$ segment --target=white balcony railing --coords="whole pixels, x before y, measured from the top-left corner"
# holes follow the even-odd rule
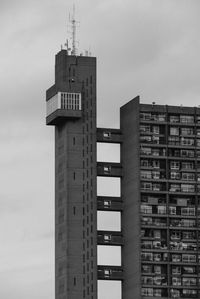
[[[73,93],[63,92],[59,92],[47,101],[46,111],[46,115],[48,116],[58,109],[71,110],[81,110],[81,93]]]

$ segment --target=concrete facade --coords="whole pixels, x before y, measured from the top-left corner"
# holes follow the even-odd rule
[[[47,92],[47,103],[51,110],[46,119],[47,125],[55,125],[55,231],[56,299],[97,299],[97,280],[122,280],[122,299],[177,298],[200,298],[199,234],[200,214],[200,112],[200,108],[141,104],[138,96],[120,108],[120,129],[96,128],[96,59],[92,57],[70,56],[65,49],[56,54],[55,83]],[[97,265],[97,245],[112,246],[121,246],[122,266]],[[96,155],[96,143],[119,143],[121,150],[121,163],[98,162]],[[102,230],[97,232],[97,210],[121,212],[121,231]],[[121,178],[121,196],[97,196],[97,176]],[[55,96],[60,92],[60,98]]]
[[[97,259],[96,194],[96,59],[91,57],[78,57],[67,55],[67,51],[63,50],[56,55],[55,78],[55,85],[50,88],[47,92],[47,101],[51,99],[57,92],[76,93],[81,93],[82,107],[81,111],[75,111],[64,109],[59,109],[47,117],[47,125],[55,125],[55,236],[55,263],[56,271],[55,275],[56,289],[55,299],[71,299],[86,298],[95,299],[97,296]]]

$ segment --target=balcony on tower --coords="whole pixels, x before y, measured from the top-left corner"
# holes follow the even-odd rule
[[[46,105],[46,124],[49,125],[57,125],[64,121],[68,119],[76,119],[81,118],[82,112],[81,93],[63,92],[57,92],[56,94],[47,100]]]

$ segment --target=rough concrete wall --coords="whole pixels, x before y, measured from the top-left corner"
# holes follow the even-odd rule
[[[123,176],[121,180],[121,194],[123,203],[122,222],[122,232],[124,240],[124,245],[122,248],[122,263],[124,279],[122,285],[122,299],[140,299],[140,221],[139,217],[140,213],[140,184],[139,173],[140,169],[139,162],[139,98],[135,98],[120,109],[120,126],[123,136],[123,141],[121,147],[121,159],[123,171]]]

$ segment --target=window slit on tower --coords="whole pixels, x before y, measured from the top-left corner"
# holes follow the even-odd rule
[[[76,277],[74,277],[74,287],[76,284]]]

